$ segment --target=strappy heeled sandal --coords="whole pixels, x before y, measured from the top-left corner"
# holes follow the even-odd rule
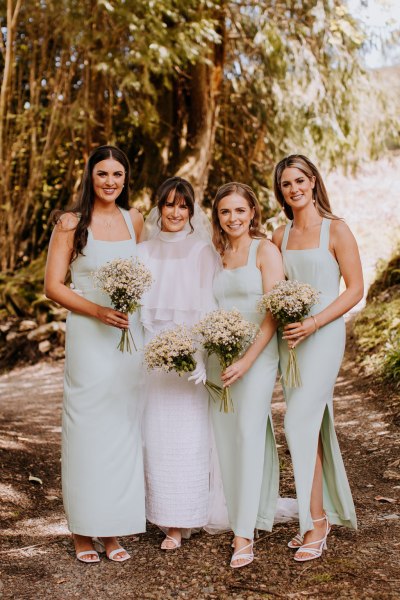
[[[130,559],[131,556],[124,548],[120,547],[113,550],[107,555],[105,545],[101,539],[97,538],[93,538],[93,544],[96,549],[99,553],[105,553],[108,559],[114,562],[123,562]],[[121,557],[116,557],[116,555],[121,553],[122,552],[125,554]]]
[[[303,543],[304,537],[305,536],[298,533],[287,543],[288,547],[292,549],[297,549],[301,547]],[[318,519],[313,520],[312,519],[313,523],[318,522],[325,520],[326,516],[323,517]]]
[[[252,562],[254,558],[253,545],[253,539],[251,542],[243,547],[239,550],[235,552],[232,556],[230,564],[231,568],[240,568],[244,567],[248,565]],[[239,560],[243,560],[246,562],[239,564],[233,564],[234,562]],[[246,548],[250,548],[250,552],[244,553],[241,551],[248,549]]]
[[[98,563],[100,562],[100,558],[98,552],[94,549],[77,552],[75,547],[75,554],[77,559],[81,562],[87,564],[92,564]],[[71,538],[75,546],[74,538],[74,534],[72,532],[71,534]],[[90,555],[96,557],[92,560],[88,558]]]
[[[79,561],[84,563],[87,564],[92,564],[99,563],[100,559],[98,554],[96,550],[86,550],[88,551],[83,551],[76,553],[76,557]],[[90,556],[88,555],[95,556],[95,559],[84,558]]]
[[[303,542],[304,536],[299,533],[298,533],[288,542],[287,546],[292,549],[297,549],[301,546]]]
[[[326,525],[325,534],[323,538],[319,540],[302,545],[298,548],[296,553],[293,559],[298,562],[304,562],[316,559],[321,557],[323,550],[327,549],[327,537],[331,530],[329,522],[325,514],[323,518],[312,521],[316,522],[324,520],[326,521]],[[302,557],[297,556],[304,553],[308,556]],[[317,545],[317,547],[312,547]]]
[[[177,539],[167,534],[162,543],[161,544],[161,549],[166,551],[173,550],[177,549],[181,547],[181,540],[178,541]],[[173,548],[166,545],[170,542],[174,543],[173,544]]]

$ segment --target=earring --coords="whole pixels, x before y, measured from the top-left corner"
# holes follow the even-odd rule
[[[254,225],[254,218],[252,218],[249,225],[249,229],[251,229]]]

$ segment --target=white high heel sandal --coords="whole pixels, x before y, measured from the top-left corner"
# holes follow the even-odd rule
[[[306,544],[302,544],[298,549],[293,559],[298,562],[304,562],[312,560],[321,557],[323,550],[327,549],[327,537],[331,530],[329,522],[325,514],[324,517],[312,521],[316,522],[324,520],[326,524],[325,534],[323,538]],[[302,557],[296,556],[303,553],[309,556]],[[312,547],[317,545],[317,547]]]
[[[106,553],[105,544],[101,539],[97,538],[93,538],[93,544],[96,549],[100,553],[105,553],[108,559],[114,562],[123,562],[130,559],[131,556],[124,548],[120,547],[113,550],[108,554]],[[123,552],[125,554],[121,557],[116,557],[116,555]]]
[[[235,552],[232,556],[230,564],[231,568],[240,568],[244,567],[248,565],[252,562],[254,558],[253,545],[254,541],[252,539],[249,544],[246,545],[239,550]],[[247,561],[241,564],[234,564],[232,563],[239,560]],[[246,548],[250,548],[250,552],[244,553],[241,551],[248,549]]]

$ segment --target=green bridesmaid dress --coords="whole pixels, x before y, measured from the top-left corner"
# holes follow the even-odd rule
[[[142,352],[122,353],[117,348],[121,334],[119,329],[106,325],[94,318],[70,312],[67,318],[66,353],[62,426],[62,484],[64,505],[70,532],[88,536],[121,536],[145,531],[145,502],[141,431],[141,386]],[[107,262],[117,258],[127,258],[136,255],[135,234],[128,211],[120,209],[131,236],[129,240],[109,242],[94,239],[90,227],[85,249],[71,265],[72,282],[85,298],[103,306],[110,306],[109,298],[93,286],[92,273]],[[131,321],[131,329],[138,349],[144,346],[142,330],[135,312]]]
[[[285,418],[285,431],[292,459],[299,510],[300,531],[302,535],[313,527],[310,511],[310,502],[319,435],[321,433],[323,448],[323,504],[330,523],[357,529],[354,505],[334,427],[333,404],[333,390],[344,353],[346,333],[344,319],[340,317],[316,331],[295,348],[302,382],[302,386],[298,388],[284,388],[287,410]],[[321,227],[319,247],[301,250],[288,250],[287,245],[292,222],[288,223],[285,229],[281,249],[285,273],[288,279],[308,283],[320,292],[319,302],[310,310],[310,316],[319,313],[338,297],[340,276],[339,266],[329,249],[329,234],[331,220],[324,218]],[[285,373],[289,356],[287,342],[279,336],[280,370]]]
[[[271,416],[270,404],[277,373],[278,359],[277,335],[275,334],[245,375],[230,387],[235,412],[226,413],[220,412],[219,403],[211,402],[212,419],[230,525],[235,535],[250,539],[254,537],[254,529],[272,530],[279,490],[279,464]],[[256,309],[256,305],[263,293],[261,272],[256,265],[256,255],[260,240],[253,240],[250,247],[247,265],[233,269],[224,269],[217,274],[214,283],[214,292],[220,308],[228,310],[237,308],[245,319],[260,325],[264,317]],[[210,379],[221,386],[219,362],[213,355],[210,360]]]

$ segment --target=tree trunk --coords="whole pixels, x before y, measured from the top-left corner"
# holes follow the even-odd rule
[[[186,146],[179,159],[176,170],[176,175],[189,179],[193,186],[198,201],[202,203],[207,185],[210,166],[212,158],[219,107],[219,95],[223,77],[224,57],[224,33],[222,22],[220,27],[221,43],[215,46],[212,64],[198,63],[191,68],[190,73]]]

